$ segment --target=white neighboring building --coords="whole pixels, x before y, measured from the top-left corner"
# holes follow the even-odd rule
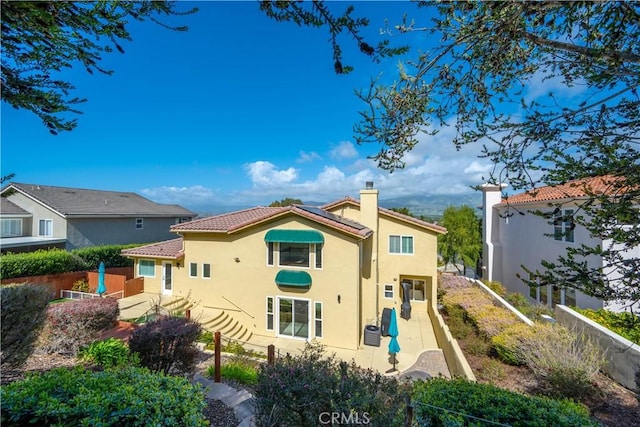
[[[556,261],[560,255],[565,255],[567,247],[583,244],[590,246],[601,245],[606,248],[610,242],[592,238],[587,230],[570,222],[555,221],[531,213],[537,210],[544,212],[553,212],[556,206],[562,207],[556,215],[564,215],[574,213],[587,198],[585,187],[598,194],[605,194],[608,186],[606,177],[597,177],[584,180],[572,181],[562,185],[541,187],[531,191],[509,196],[508,201],[502,199],[502,190],[505,184],[498,185],[486,184],[482,186],[483,196],[483,278],[501,282],[510,292],[517,292],[528,296],[533,300],[552,307],[556,304],[574,305],[581,308],[606,308],[613,311],[621,311],[628,305],[623,302],[615,303],[606,303],[601,300],[570,289],[561,289],[551,284],[535,288],[529,288],[517,275],[526,275],[523,265],[532,271],[540,271],[543,267],[540,261],[545,260],[552,262]],[[603,259],[595,256],[588,260],[590,267],[604,267],[605,271],[611,272],[612,267],[603,266]],[[640,258],[640,245],[624,253],[627,258]],[[640,286],[640,274],[637,285]]]

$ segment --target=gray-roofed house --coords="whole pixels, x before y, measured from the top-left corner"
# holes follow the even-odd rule
[[[168,204],[158,204],[135,193],[74,188],[17,183],[11,183],[2,189],[0,217],[1,227],[0,246],[3,252],[19,252],[30,251],[42,248],[59,247],[67,250],[98,245],[155,242],[175,237],[169,230],[172,225],[192,220],[196,214],[178,205]]]

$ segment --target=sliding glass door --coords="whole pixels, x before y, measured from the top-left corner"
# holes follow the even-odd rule
[[[278,319],[279,323],[278,328],[279,335],[294,338],[309,339],[309,301],[290,298],[278,297]]]

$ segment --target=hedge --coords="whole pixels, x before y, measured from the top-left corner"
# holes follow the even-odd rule
[[[59,368],[40,374],[36,374],[2,387],[0,391],[2,410],[0,421],[3,426],[43,425],[130,426],[206,426],[202,411],[205,406],[204,396],[200,388],[189,383],[188,379],[151,373],[144,368],[131,368],[93,372],[80,367],[72,369]]]
[[[0,256],[0,278],[4,279],[62,273],[97,269],[100,262],[104,262],[106,268],[133,266],[133,260],[124,257],[120,254],[121,250],[139,246],[141,244],[128,244],[126,245],[108,245],[77,249],[69,252],[61,249],[38,250],[34,252],[18,253],[8,253]]]
[[[630,312],[623,312],[617,313],[602,309],[597,310],[573,308],[577,312],[594,321],[634,343],[640,345],[640,317],[637,315]]]
[[[466,426],[483,426],[498,423],[502,425],[535,427],[558,426],[596,426],[600,424],[591,419],[587,408],[580,404],[567,400],[556,400],[540,397],[529,397],[487,384],[470,382],[464,379],[449,380],[441,378],[435,378],[427,381],[416,382],[412,396],[417,420],[420,425],[445,426],[451,427]]]

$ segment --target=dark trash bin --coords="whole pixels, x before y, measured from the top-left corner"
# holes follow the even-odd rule
[[[411,306],[409,302],[403,302],[401,305],[401,315],[400,313],[401,318],[408,320],[411,318]]]
[[[366,345],[379,347],[381,341],[380,328],[374,325],[366,325],[364,332],[364,344]]]
[[[382,337],[383,336],[389,336],[388,331],[391,315],[391,309],[389,308],[384,308],[382,312],[381,320],[381,324],[380,328]]]

